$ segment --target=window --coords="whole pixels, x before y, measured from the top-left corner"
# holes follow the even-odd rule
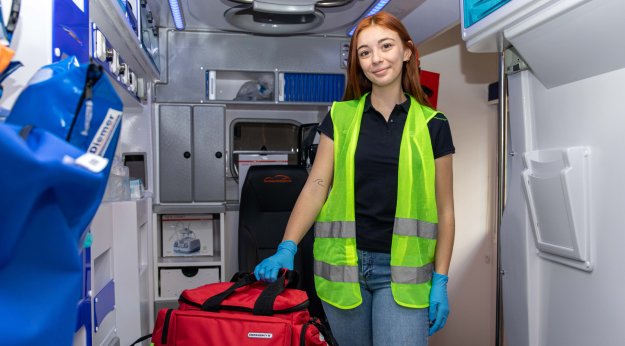
[[[244,154],[280,154],[288,156],[288,164],[298,164],[299,156],[299,146],[300,124],[293,121],[249,120],[241,120],[233,123],[231,137],[232,159],[230,160],[231,164],[231,171],[234,177],[238,178],[238,171],[239,155]]]

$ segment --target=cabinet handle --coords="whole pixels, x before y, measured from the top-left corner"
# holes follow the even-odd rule
[[[191,157],[191,153],[189,151],[185,151],[183,154],[184,158],[189,159]]]
[[[219,159],[220,158],[223,156],[222,152],[216,152],[215,155],[215,157]]]

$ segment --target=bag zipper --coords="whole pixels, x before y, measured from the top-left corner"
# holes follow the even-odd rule
[[[310,303],[309,300],[305,300],[305,301],[301,303],[290,308],[279,310],[273,310],[273,313],[289,313],[303,310],[307,309]],[[254,309],[250,308],[241,307],[239,306],[221,305],[219,309],[234,311],[248,312],[252,313]],[[191,301],[183,296],[181,294],[179,301],[195,307],[201,310],[201,304]]]
[[[85,84],[72,120],[65,138],[67,143],[71,141],[71,137],[79,115],[84,103],[86,105],[85,114],[85,124],[84,128],[81,132],[81,134],[85,135],[84,133],[88,131],[92,117],[93,111],[93,89],[96,83],[99,81],[103,74],[101,66],[91,62],[87,67]]]

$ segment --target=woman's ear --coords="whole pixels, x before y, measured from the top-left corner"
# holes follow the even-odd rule
[[[407,47],[404,48],[404,52],[403,61],[405,62],[409,61],[409,60],[412,55],[413,42],[412,41],[408,41],[407,43]]]

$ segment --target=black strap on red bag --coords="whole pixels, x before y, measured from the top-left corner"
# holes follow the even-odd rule
[[[305,339],[307,329],[311,325],[315,326],[322,335],[329,346],[338,346],[338,344],[334,338],[329,328],[318,319],[319,318],[314,317],[304,324],[300,336],[300,346],[305,346],[306,337]]]
[[[287,288],[293,288],[297,286],[298,278],[297,272],[284,269],[280,271],[278,279],[274,282],[268,284],[266,288],[262,291],[255,303],[253,310],[253,315],[268,316],[273,315],[273,308],[276,298]],[[257,281],[253,273],[238,273],[233,276],[231,281],[235,283],[223,292],[207,299],[201,306],[202,310],[211,312],[215,312],[219,311],[224,300],[239,288],[249,285]]]

